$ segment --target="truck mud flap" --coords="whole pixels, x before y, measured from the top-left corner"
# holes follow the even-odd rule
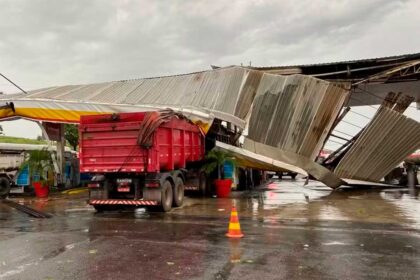
[[[143,206],[155,206],[159,204],[158,201],[150,200],[126,200],[112,199],[102,200],[98,200],[92,199],[94,200],[89,200],[89,204],[92,205],[124,205]]]

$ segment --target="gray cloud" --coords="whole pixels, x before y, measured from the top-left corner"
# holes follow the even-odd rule
[[[331,1],[327,0],[313,1],[226,1],[222,0],[206,1],[164,1],[96,0],[90,1],[0,0],[0,71],[11,77],[23,87],[27,89],[39,88],[54,85],[85,83],[172,74],[208,69],[210,64],[227,65],[245,63],[252,61],[253,65],[283,65],[332,61],[416,52],[420,43],[420,33],[417,13],[420,9],[419,1],[358,0]],[[0,81],[0,91],[13,92],[13,88]]]

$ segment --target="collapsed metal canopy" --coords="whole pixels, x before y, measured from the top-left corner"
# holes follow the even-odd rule
[[[202,127],[206,132],[215,118],[231,123],[243,129],[248,126],[250,138],[291,153],[304,160],[284,160],[285,166],[292,164],[301,170],[308,167],[303,162],[312,161],[319,152],[331,126],[340,110],[347,95],[348,90],[325,81],[302,75],[283,76],[270,74],[237,66],[183,75],[83,85],[72,85],[35,90],[26,94],[6,95],[0,96],[0,102],[13,102],[15,111],[6,108],[0,111],[0,118],[22,117],[31,119],[61,122],[78,122],[81,115],[122,112],[149,111],[169,108],[185,115]],[[254,159],[255,167],[262,163]]]
[[[17,116],[32,119],[62,122],[78,122],[81,115],[120,112],[147,111],[169,108],[182,113],[195,120],[200,120],[208,126],[215,117],[232,123],[243,128],[245,124],[244,119],[248,112],[258,87],[262,72],[239,67],[230,67],[221,69],[182,75],[121,81],[82,85],[71,85],[48,88],[30,91],[26,94],[4,95],[0,96],[0,101],[7,102],[14,102],[16,112],[2,110],[0,116],[2,118]]]
[[[80,116],[103,113],[151,111],[169,108],[183,114],[207,131],[215,118],[231,123],[243,129],[247,128],[249,133],[245,140],[243,149],[224,146],[219,148],[231,151],[247,166],[275,170],[289,170],[304,174],[308,173],[331,187],[337,187],[344,183],[340,177],[315,162],[315,158],[319,153],[343,105],[348,97],[349,90],[341,85],[332,83],[312,77],[303,75],[281,76],[247,68],[236,66],[182,75],[82,85],[72,85],[35,90],[24,94],[0,95],[0,102],[14,102],[14,108],[4,108],[0,110],[0,119],[20,117],[37,120],[60,122],[79,122]]]

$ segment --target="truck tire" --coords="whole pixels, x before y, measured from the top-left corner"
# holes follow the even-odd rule
[[[173,195],[173,205],[174,207],[178,207],[182,206],[184,199],[184,183],[182,179],[183,178],[177,177],[175,181],[175,185]]]
[[[207,177],[205,172],[201,172],[199,176],[199,191],[202,196],[205,196],[210,195],[209,187],[208,186]]]
[[[0,198],[6,198],[8,195],[10,191],[10,182],[7,178],[3,177],[0,177]]]
[[[173,196],[172,185],[170,181],[168,180],[166,180],[163,184],[161,188],[161,203],[159,207],[159,210],[163,212],[167,212],[171,210],[173,202]]]
[[[290,173],[290,175],[293,181],[294,179],[295,181],[297,174],[297,173]]]

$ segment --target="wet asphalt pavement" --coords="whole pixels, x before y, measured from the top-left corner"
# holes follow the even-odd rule
[[[87,196],[86,192],[57,195],[45,200],[14,198],[36,209],[49,212],[54,215],[52,219],[36,219],[0,203],[0,279],[219,279],[418,279],[420,272],[420,200],[419,189],[360,190],[348,189],[333,191],[314,181],[304,188],[302,180],[292,181],[285,180],[271,183],[254,192],[235,192],[232,199],[200,198],[188,198],[184,206],[169,213],[150,213],[144,210],[97,213],[85,203]],[[237,207],[242,230],[246,237],[239,240],[231,240],[225,237],[232,203]]]

